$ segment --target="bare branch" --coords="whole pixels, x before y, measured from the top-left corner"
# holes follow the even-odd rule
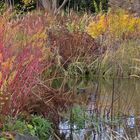
[[[63,7],[64,9],[64,7],[68,1],[69,0],[64,0],[63,2],[57,10],[56,12],[59,12]]]

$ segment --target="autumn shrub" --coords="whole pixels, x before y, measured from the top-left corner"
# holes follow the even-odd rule
[[[55,55],[59,55],[60,60],[59,60],[62,65],[64,64],[68,64],[69,62],[73,62],[79,59],[79,60],[83,58],[84,59],[86,60],[87,57],[94,56],[94,52],[98,50],[99,45],[95,43],[94,39],[91,38],[88,34],[79,32],[72,32],[72,33],[67,30],[62,30],[55,32],[56,31],[51,31],[48,36],[48,40],[49,40],[50,47]]]
[[[36,85],[36,78],[37,78],[39,74],[44,68],[47,64],[48,63],[43,61],[48,59],[49,54],[50,56],[49,49],[47,49],[45,45],[46,39],[46,28],[44,22],[39,16],[31,15],[30,14],[23,18],[15,20],[9,20],[10,16],[8,13],[4,13],[8,15],[4,15],[0,16],[0,67],[0,93],[1,91],[0,98],[1,103],[0,108],[0,110],[1,114],[6,115],[11,115],[15,116],[15,115],[19,114],[28,98],[31,93],[32,88]]]
[[[87,33],[93,37],[94,38],[98,38],[102,37],[103,41],[109,43],[110,40],[110,42],[123,40],[128,39],[138,39],[140,32],[140,18],[138,17],[134,17],[133,15],[129,14],[124,11],[118,11],[114,13],[109,11],[107,14],[100,14],[96,16],[93,22],[91,22],[87,28]]]

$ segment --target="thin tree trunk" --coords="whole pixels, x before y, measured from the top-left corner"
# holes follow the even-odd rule
[[[69,0],[64,0],[63,2],[57,10],[58,13],[61,9],[63,9],[66,4],[68,1]]]
[[[51,1],[49,0],[39,0],[43,7],[45,9],[50,11],[51,9]]]
[[[55,13],[56,12],[58,5],[58,0],[53,0],[52,3],[52,9]]]
[[[63,0],[62,4],[59,6],[59,4],[60,0],[39,0],[42,5],[44,8],[44,9],[54,12],[52,13],[57,13],[58,12],[62,9],[64,8],[64,7],[68,1],[69,0]]]
[[[10,7],[11,11],[14,5],[14,0],[5,0],[5,3],[8,7],[9,9]]]

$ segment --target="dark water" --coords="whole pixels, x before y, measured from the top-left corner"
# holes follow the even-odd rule
[[[61,135],[62,133],[65,134],[65,139],[76,140],[96,140],[125,139],[127,140],[132,139],[140,140],[140,85],[140,81],[138,80],[118,79],[116,80],[108,80],[92,81],[88,82],[82,81],[76,86],[77,98],[81,97],[82,101],[84,104],[84,111],[86,115],[82,115],[85,116],[89,116],[84,119],[80,121],[77,118],[81,118],[81,116],[77,116],[76,121],[79,121],[78,123],[82,123],[84,120],[84,125],[79,128],[76,122],[72,121],[72,117],[73,113],[72,115],[69,108],[69,118],[65,119],[62,120],[59,127]]]

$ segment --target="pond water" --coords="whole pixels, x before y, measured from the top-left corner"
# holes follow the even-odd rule
[[[85,103],[83,108],[83,105],[76,105],[72,109],[68,109],[66,117],[62,117],[59,125],[60,133],[64,135],[66,140],[99,140],[122,139],[140,139],[140,85],[140,81],[135,79],[136,80],[128,79],[118,79],[114,80],[100,80],[100,82],[94,81],[86,82],[82,81],[76,86],[77,98],[82,97],[83,102]]]

